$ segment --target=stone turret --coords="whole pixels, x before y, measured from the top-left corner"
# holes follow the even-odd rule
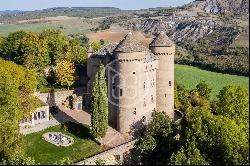
[[[151,52],[158,56],[159,60],[158,63],[158,67],[156,77],[157,78],[156,85],[156,103],[157,111],[164,112],[166,112],[172,119],[174,116],[174,66],[175,46],[173,42],[172,42],[164,32],[162,32],[151,42],[150,47]]]
[[[90,57],[94,52],[94,48],[93,50],[92,46],[89,46],[89,48],[87,52],[88,54],[88,58],[90,58]]]
[[[116,99],[117,113],[117,128],[119,132],[123,133],[127,133],[132,130],[133,126],[144,117],[144,113],[146,112],[143,108],[143,97],[144,93],[143,89],[144,75],[144,63],[146,52],[146,48],[135,39],[132,33],[129,33],[117,46],[114,52],[115,61],[117,62],[115,66],[116,66],[115,70],[117,71],[117,76],[111,84],[115,86],[115,94],[117,95]]]

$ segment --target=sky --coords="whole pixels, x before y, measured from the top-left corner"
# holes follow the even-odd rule
[[[7,10],[36,10],[49,8],[56,7],[116,7],[122,9],[141,9],[159,7],[181,6],[182,5],[193,1],[195,0],[0,0],[0,11]]]

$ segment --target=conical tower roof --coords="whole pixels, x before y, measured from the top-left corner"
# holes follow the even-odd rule
[[[95,52],[91,45],[90,44],[88,51],[86,52],[90,53],[94,53]]]
[[[118,44],[115,50],[115,52],[131,53],[134,52],[142,52],[146,50],[144,46],[138,41],[134,38],[133,34],[130,31],[130,33],[126,35],[124,39]]]
[[[169,47],[174,46],[174,44],[169,38],[162,30],[160,33],[150,44],[151,47]]]

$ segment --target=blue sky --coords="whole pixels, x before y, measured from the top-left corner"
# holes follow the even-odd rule
[[[0,11],[5,10],[32,10],[49,8],[54,7],[117,7],[123,9],[139,9],[155,7],[160,7],[179,6],[193,1],[195,0],[0,0]]]

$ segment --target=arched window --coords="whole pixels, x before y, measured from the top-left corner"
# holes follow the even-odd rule
[[[121,88],[120,91],[120,96],[124,95],[122,94],[123,92]]]

